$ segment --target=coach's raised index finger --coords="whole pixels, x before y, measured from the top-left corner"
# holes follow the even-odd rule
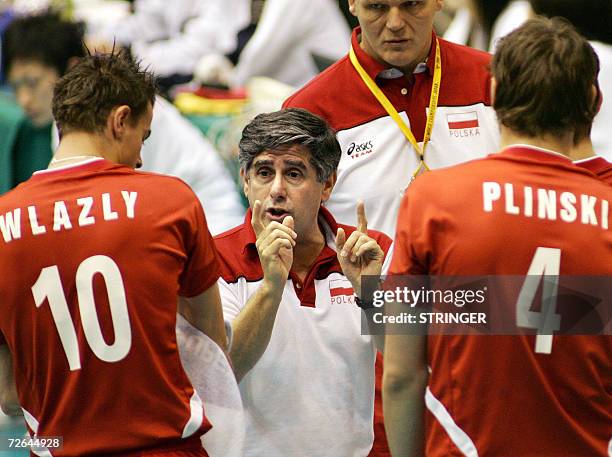
[[[357,204],[357,225],[358,231],[363,232],[361,233],[367,234],[367,220],[365,210],[365,206],[364,202],[360,200]]]
[[[252,212],[251,223],[254,231],[257,237],[265,228],[265,226],[262,220],[262,216],[263,212],[262,205],[260,200],[256,200],[253,205]]]

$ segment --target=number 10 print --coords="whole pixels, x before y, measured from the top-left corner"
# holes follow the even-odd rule
[[[107,362],[118,362],[128,354],[131,347],[131,329],[124,286],[120,271],[117,265],[110,257],[98,255],[87,258],[79,266],[76,273],[76,285],[79,311],[85,337],[94,354],[100,359]],[[68,307],[58,267],[54,266],[42,268],[40,275],[31,289],[38,309],[47,299],[71,371],[82,369],[75,326]],[[96,310],[93,288],[93,279],[96,274],[101,274],[105,282],[115,338],[114,344],[109,345],[105,342]]]

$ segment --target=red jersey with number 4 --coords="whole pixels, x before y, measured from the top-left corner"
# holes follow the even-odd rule
[[[201,447],[200,436],[211,427],[203,413],[202,402],[194,390],[180,362],[175,333],[177,295],[194,296],[206,291],[219,277],[218,260],[201,205],[188,186],[176,178],[140,172],[96,158],[78,165],[37,172],[32,178],[0,198],[0,344],[7,343],[13,355],[14,370],[20,400],[29,430],[40,437],[63,437],[63,449],[48,449],[51,455],[126,455],[146,449],[184,449],[190,442]]]
[[[422,175],[410,186],[401,206],[391,273],[398,274],[461,276],[476,275],[523,275],[546,271],[547,275],[600,275],[612,277],[612,239],[609,204],[612,199],[612,188],[558,154],[530,147],[512,147],[486,158]],[[428,336],[428,361],[431,371],[427,395],[427,456],[562,457],[606,456],[612,435],[612,336],[569,336],[537,337],[533,335],[498,336],[434,335]],[[516,309],[516,298],[503,300]]]

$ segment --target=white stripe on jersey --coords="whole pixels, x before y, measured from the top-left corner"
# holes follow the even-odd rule
[[[189,420],[183,429],[182,438],[186,438],[194,434],[198,430],[202,423],[203,419],[203,405],[201,400],[199,396],[195,390],[190,400],[191,415]]]
[[[34,433],[34,437],[32,437],[29,430],[27,430],[28,434],[31,438],[36,438],[39,426],[39,422],[33,415],[23,408],[24,418],[28,426]],[[29,449],[32,453],[40,457],[52,457],[51,452],[45,447],[33,447]]]
[[[467,457],[478,457],[478,452],[473,442],[470,438],[455,422],[446,408],[432,393],[427,386],[425,398],[427,407],[446,431],[449,437],[461,452]]]

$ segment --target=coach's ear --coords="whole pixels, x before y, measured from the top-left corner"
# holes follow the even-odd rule
[[[334,171],[323,184],[322,194],[321,197],[321,201],[324,202],[328,201],[331,195],[332,191],[337,179],[337,173],[338,172]]]
[[[247,198],[248,200],[249,192],[249,175],[247,171],[242,167],[240,167],[240,176],[242,180],[243,190],[244,194]]]
[[[495,77],[491,77],[490,88],[490,94],[491,102],[491,106],[494,106],[495,104],[496,85],[497,85]]]

